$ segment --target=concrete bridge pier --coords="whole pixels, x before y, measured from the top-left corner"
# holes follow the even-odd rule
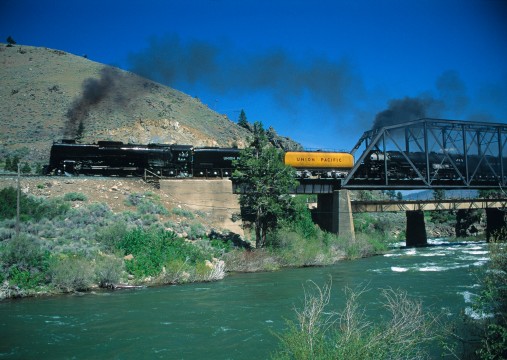
[[[498,237],[500,232],[502,228],[506,227],[506,212],[501,210],[497,208],[486,208],[486,235],[488,243],[492,238],[494,239],[497,235]],[[503,234],[499,236],[502,236],[504,239],[507,234],[503,233]]]
[[[406,247],[412,247],[423,246],[427,245],[427,236],[425,228],[424,214],[422,210],[415,210],[411,211],[406,211]]]
[[[341,237],[347,237],[355,240],[355,234],[353,222],[349,191],[347,190],[336,190],[329,194],[319,194],[317,202],[317,212],[314,217],[315,222],[324,230],[330,232],[338,234]]]

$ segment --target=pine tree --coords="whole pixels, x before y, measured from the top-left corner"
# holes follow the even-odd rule
[[[8,44],[9,47],[15,45],[16,43],[12,37],[13,36],[8,36],[6,40]]]
[[[286,217],[293,211],[295,205],[289,193],[298,184],[294,176],[294,169],[284,165],[282,152],[270,146],[261,123],[257,122],[254,125],[254,137],[250,147],[241,151],[240,158],[237,162],[235,171],[232,177],[233,181],[242,186],[245,191],[240,197],[240,206],[247,211],[241,214],[243,220],[251,219],[254,223],[256,239],[256,247],[260,248],[266,246],[266,234],[277,226],[279,219]]]
[[[29,164],[28,163],[24,163],[24,164],[21,169],[21,173],[26,174],[30,173],[31,172],[31,168]]]
[[[8,155],[5,161],[4,170],[6,171],[10,171],[11,169],[11,160],[9,156]]]
[[[248,128],[248,124],[246,115],[243,109],[242,109],[239,116],[238,121],[238,125],[245,128]]]
[[[76,134],[76,140],[81,140],[83,138],[84,130],[84,125],[82,120],[81,120],[78,126]]]
[[[16,155],[12,160],[10,166],[10,171],[17,172],[18,170],[18,165],[20,161],[19,156]]]

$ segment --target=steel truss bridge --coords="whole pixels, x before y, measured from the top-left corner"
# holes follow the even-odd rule
[[[506,187],[507,179],[507,124],[437,119],[422,119],[372,130],[365,132],[351,151],[357,162],[340,185],[343,189],[495,189]]]
[[[462,189],[503,189],[507,184],[507,124],[438,119],[427,118],[371,130],[365,132],[351,151],[355,159],[355,165],[344,179],[319,179],[309,178],[300,180],[300,184],[293,192],[299,194],[328,194],[341,189],[362,190]],[[239,184],[234,184],[234,193],[246,192]]]
[[[507,208],[507,199],[488,200],[480,199],[463,201],[395,202],[390,204],[369,202],[351,204],[348,192],[338,190],[401,190],[424,189],[489,189],[502,190],[507,184],[507,124],[437,119],[422,119],[418,120],[366,131],[351,151],[356,163],[344,179],[302,179],[299,186],[292,192],[300,194],[319,194],[317,200],[319,212],[315,220],[324,229],[341,235],[354,237],[352,211],[407,211],[407,245],[418,246],[426,243],[426,235],[423,210],[464,210],[478,208],[486,208],[488,223],[487,236],[506,224],[505,213],[497,209]],[[233,184],[233,193],[241,193],[247,191],[239,184]]]

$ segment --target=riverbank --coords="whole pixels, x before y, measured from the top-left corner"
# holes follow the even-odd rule
[[[16,229],[15,212],[16,204],[15,177],[0,181],[3,201],[0,216],[0,298],[39,296],[120,286],[153,286],[221,280],[228,272],[249,272],[272,271],[289,267],[327,266],[346,259],[356,259],[386,252],[390,243],[399,241],[403,236],[403,217],[396,214],[382,214],[376,217],[366,214],[355,218],[357,232],[355,239],[345,239],[322,231],[314,225],[303,200],[301,208],[302,215],[297,223],[282,223],[278,230],[268,236],[266,249],[253,249],[251,240],[215,226],[213,209],[192,211],[174,200],[174,194],[160,191],[138,179],[70,178],[27,178],[22,180],[21,222],[18,237]]]
[[[92,184],[83,179],[78,188],[74,180],[59,179],[37,184],[24,182],[21,203],[19,231],[16,222],[16,190],[11,187],[1,188],[0,231],[0,298],[39,296],[122,286],[152,286],[221,280],[228,272],[245,272],[272,271],[287,267],[325,266],[341,260],[368,256],[383,251],[388,244],[378,239],[358,236],[355,240],[339,238],[335,235],[323,232],[314,225],[303,203],[301,207],[305,213],[297,223],[282,223],[278,230],[269,235],[267,249],[252,249],[251,243],[235,234],[213,227],[209,214],[190,210],[177,205],[171,208],[168,202],[144,183],[140,184],[142,192],[135,192],[134,180],[127,186],[114,178],[114,183],[98,180]],[[63,189],[75,189],[69,193]]]
[[[189,284],[184,286],[164,286],[125,291],[98,291],[22,301],[0,301],[1,333],[0,352],[7,358],[72,358],[81,359],[121,357],[131,359],[160,357],[190,359],[269,359],[274,352],[280,349],[280,338],[273,334],[282,334],[288,329],[287,321],[297,321],[296,309],[304,309],[305,291],[312,291],[314,283],[322,287],[332,278],[333,285],[326,314],[343,311],[346,297],[343,291],[347,286],[353,289],[367,285],[371,289],[361,295],[359,304],[367,320],[373,324],[391,318],[382,303],[379,289],[402,289],[410,298],[421,302],[425,313],[442,314],[443,324],[450,324],[471,313],[472,305],[471,301],[480,291],[477,277],[488,257],[486,244],[440,245],[432,243],[431,248],[393,249],[386,254],[353,261],[340,261],[331,266],[284,269],[279,271],[231,274],[219,282]],[[466,359],[461,352],[444,359]],[[436,348],[429,358],[443,358]],[[365,339],[370,328],[365,328]]]

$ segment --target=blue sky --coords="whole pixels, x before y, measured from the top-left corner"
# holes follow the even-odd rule
[[[507,0],[387,0],[383,1],[349,0],[322,1],[314,0],[235,0],[85,1],[1,0],[0,5],[0,42],[11,35],[18,44],[55,48],[79,55],[86,55],[91,60],[131,70],[199,98],[211,108],[235,121],[243,108],[249,121],[262,121],[265,127],[273,126],[281,135],[289,136],[309,148],[350,150],[363,132],[371,128],[378,114],[389,108],[400,113],[396,121],[421,116],[499,122],[507,122]]]

